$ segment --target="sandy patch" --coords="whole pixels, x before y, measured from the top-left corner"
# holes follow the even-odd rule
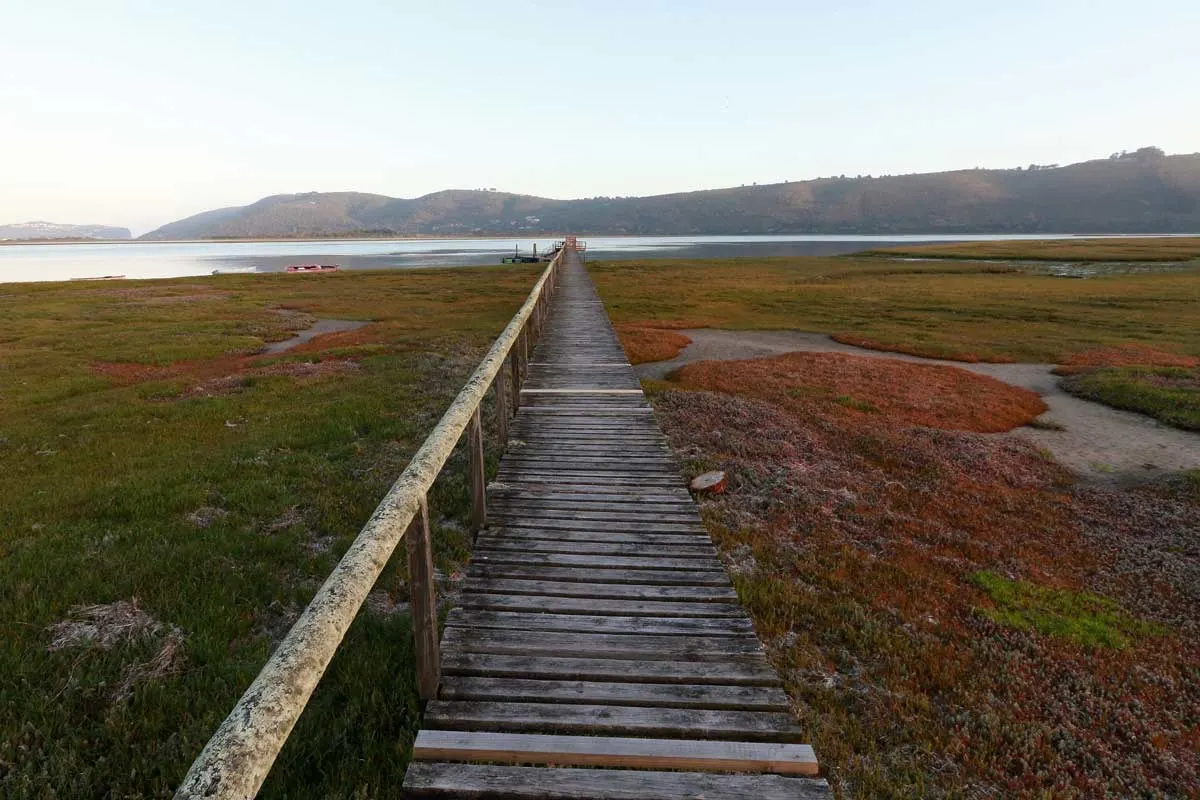
[[[844,353],[870,357],[946,365],[991,377],[1038,393],[1049,409],[1037,419],[1041,423],[1061,426],[1064,430],[1045,430],[1026,427],[1005,435],[1021,437],[1048,451],[1061,463],[1088,479],[1107,482],[1141,480],[1169,471],[1200,468],[1200,434],[1173,428],[1141,415],[1112,408],[1065,393],[1051,364],[1028,364],[964,363],[870,350],[834,341],[826,335],[791,331],[733,331],[713,329],[696,329],[680,331],[693,341],[676,359],[634,367],[640,377],[660,379],[676,368],[695,361],[744,359],[796,352]]]
[[[323,319],[317,321],[307,329],[296,332],[291,338],[266,345],[260,353],[266,355],[274,355],[290,351],[320,336],[357,330],[371,324],[366,321]]]

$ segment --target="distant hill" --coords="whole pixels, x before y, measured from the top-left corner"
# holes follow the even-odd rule
[[[410,200],[350,192],[271,196],[250,205],[206,212],[163,226],[143,239],[377,235],[600,234],[876,234],[992,232],[1045,233],[1200,232],[1200,154],[1167,156],[1155,147],[1062,167],[1056,165],[1009,169],[977,169],[883,177],[841,177],[645,197],[557,200],[491,191],[445,191]]]
[[[100,225],[82,225],[62,224],[40,221],[22,223],[0,224],[0,240],[41,240],[64,239],[131,239],[131,233],[128,228]]]

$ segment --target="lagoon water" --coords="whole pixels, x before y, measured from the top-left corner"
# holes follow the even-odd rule
[[[0,246],[0,282],[53,281],[116,275],[132,278],[160,278],[209,275],[215,272],[279,272],[290,264],[338,264],[344,269],[384,269],[497,264],[517,246],[527,253],[536,241],[540,253],[550,247],[554,239],[499,238],[491,239],[444,239],[176,242],[146,242],[18,244]],[[831,255],[902,243],[1065,238],[1083,238],[1070,235],[919,235],[897,236],[837,235],[754,236],[587,237],[589,259],[755,257],[801,255]]]

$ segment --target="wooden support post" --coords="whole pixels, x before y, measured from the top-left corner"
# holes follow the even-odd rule
[[[520,381],[522,386],[527,376],[528,370],[529,340],[529,327],[527,323],[520,334],[517,345],[519,354],[518,365],[520,376]]]
[[[508,427],[509,423],[508,414],[509,397],[506,382],[506,374],[505,365],[501,364],[494,381],[497,427],[498,438],[502,452],[506,446],[508,438]]]
[[[513,413],[515,414],[520,406],[520,389],[521,385],[520,374],[520,349],[519,342],[520,336],[514,342],[510,354],[510,375],[512,398]]]
[[[467,439],[469,470],[469,483],[471,499],[471,521],[473,529],[477,531],[486,526],[486,480],[484,442],[480,410],[477,406],[467,428]]]
[[[405,535],[406,548],[408,560],[411,608],[417,685],[420,698],[425,701],[436,699],[440,680],[440,653],[436,593],[432,555],[427,498],[422,496],[419,501],[418,510]]]

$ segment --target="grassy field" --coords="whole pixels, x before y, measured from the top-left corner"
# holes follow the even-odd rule
[[[528,291],[537,268],[516,267],[299,276],[239,276],[144,282],[0,285],[0,463],[5,487],[0,512],[0,732],[0,795],[11,797],[166,797],[316,589]],[[358,797],[356,787],[396,786],[417,721],[401,557],[382,577],[274,769],[262,797]],[[438,566],[449,576],[467,555],[461,463],[454,462],[432,496]],[[319,317],[371,320],[362,330],[319,338],[296,352],[264,359],[252,356],[265,342],[286,338]]]
[[[881,349],[962,360],[1064,363],[1075,353],[1133,343],[1184,355],[1200,356],[1200,267],[1177,272],[1149,273],[1071,280],[988,264],[943,262],[902,262],[848,257],[604,262],[590,267],[614,322],[642,329],[716,326],[735,329],[790,329],[831,334],[847,342]]]
[[[1133,237],[1128,238],[1106,237],[1092,239],[964,242],[883,248],[867,252],[872,255],[924,258],[1088,262],[1186,262],[1200,258],[1200,238],[1176,237],[1153,238]]]

